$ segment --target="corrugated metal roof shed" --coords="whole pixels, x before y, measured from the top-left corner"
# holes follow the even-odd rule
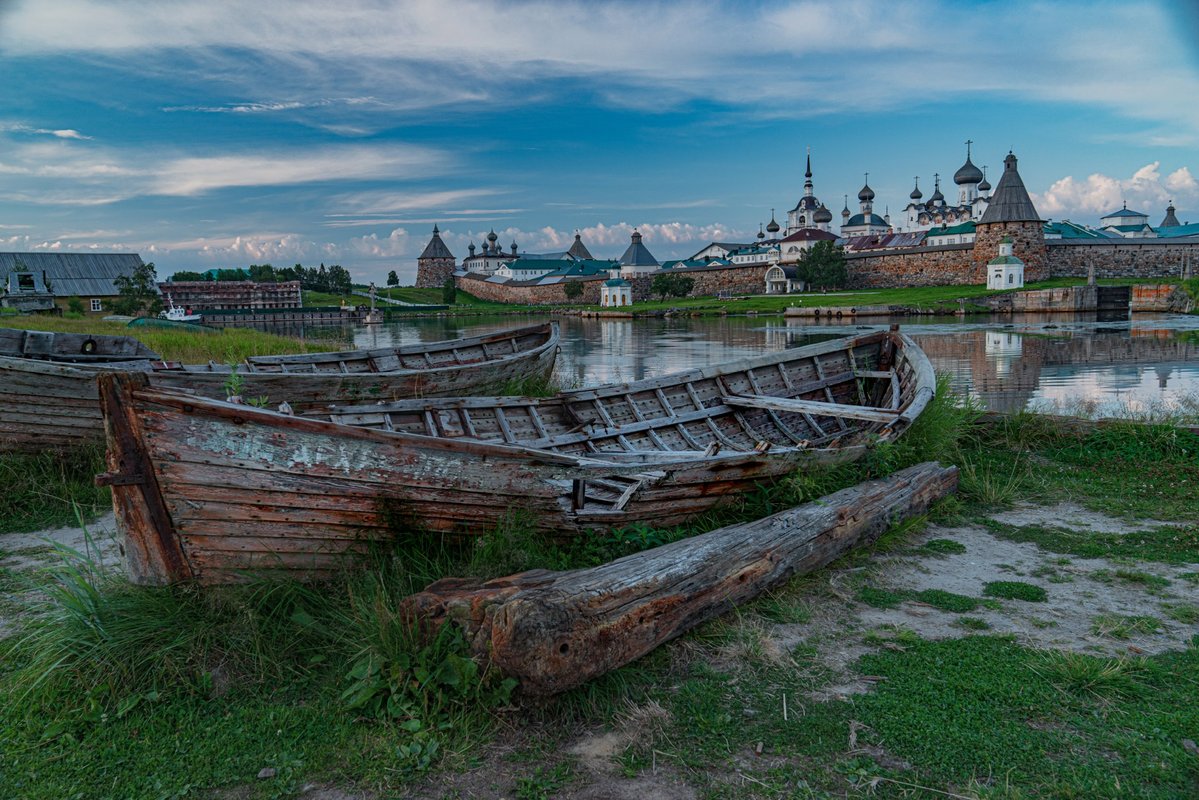
[[[18,271],[44,272],[49,281],[52,293],[59,297],[95,297],[114,296],[118,294],[114,281],[116,277],[131,274],[143,262],[137,253],[96,254],[90,253],[0,253],[0,274]]]

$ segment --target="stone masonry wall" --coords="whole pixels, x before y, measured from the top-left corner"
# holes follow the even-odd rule
[[[1013,245],[1013,255],[1025,263],[1025,283],[1041,281],[1051,276],[1047,266],[1046,247],[1042,222],[1001,222],[978,226],[974,246],[971,283],[986,284],[986,264],[998,256],[1000,242],[1006,237],[1011,237]]]
[[[451,277],[456,268],[455,258],[427,258],[418,260],[418,267],[415,285],[418,288],[439,288],[443,286],[447,278]]]
[[[583,294],[575,299],[567,299],[564,290],[564,283],[544,285],[514,285],[491,282],[472,276],[455,277],[455,283],[458,288],[478,298],[491,301],[519,305],[543,305],[586,304],[598,305],[600,301],[600,289],[607,276],[579,281],[583,287]]]
[[[1131,292],[1131,310],[1135,312],[1155,312],[1188,313],[1195,308],[1195,302],[1181,286],[1170,284],[1139,284],[1133,286]]]
[[[1047,258],[1051,276],[1087,278],[1090,267],[1094,266],[1095,278],[1146,278],[1179,276],[1189,254],[1191,276],[1199,272],[1199,243],[1167,243],[1157,240],[1102,242],[1096,244],[1075,242],[1068,240],[1052,240],[1047,243]]]
[[[926,286],[983,283],[981,270],[978,279],[972,273],[972,245],[962,244],[858,254],[847,254],[846,261],[849,288],[889,288],[903,286]]]

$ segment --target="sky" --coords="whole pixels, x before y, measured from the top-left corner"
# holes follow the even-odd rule
[[[1092,224],[1124,202],[1159,223],[1172,199],[1180,221],[1199,221],[1199,4],[1189,2],[1046,2],[942,0],[776,0],[772,2],[539,2],[224,0],[0,0],[0,251],[137,252],[165,277],[176,271],[261,264],[342,264],[360,281],[381,281],[392,268],[409,284],[434,223],[459,259],[494,227],[503,245],[538,253],[566,248],[577,229],[596,257],[619,257],[635,227],[659,260],[688,256],[711,240],[750,240],[774,210],[781,220],[802,194],[804,155],[811,149],[816,194],[836,214],[869,175],[877,210],[899,219],[916,175],[927,198],[937,172],[949,199],[957,198],[951,177],[964,160],[966,139],[994,181],[1010,148],[1041,216]]]

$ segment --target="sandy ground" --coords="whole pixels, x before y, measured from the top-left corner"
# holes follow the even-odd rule
[[[980,526],[931,526],[912,537],[904,550],[874,556],[868,563],[825,570],[803,588],[799,600],[811,613],[809,621],[799,624],[754,623],[761,651],[786,657],[801,641],[815,645],[820,668],[833,677],[812,688],[811,697],[828,700],[870,690],[872,684],[851,669],[858,657],[883,646],[903,628],[925,638],[941,639],[975,634],[960,623],[961,615],[909,600],[892,609],[875,608],[856,600],[856,586],[863,584],[896,591],[935,589],[981,598],[984,584],[991,581],[1021,581],[1045,588],[1047,602],[999,600],[996,608],[980,607],[966,615],[986,621],[989,633],[1011,634],[1023,645],[1103,655],[1152,654],[1183,647],[1199,630],[1199,624],[1184,624],[1167,617],[1166,609],[1184,604],[1199,605],[1199,585],[1178,577],[1199,567],[1072,557],[1040,550],[1036,545],[1006,541]],[[570,762],[573,771],[569,784],[552,796],[577,800],[645,800],[690,800],[698,795],[685,776],[661,764],[632,778],[623,776],[616,759],[662,724],[666,712],[656,707],[630,708],[613,730],[588,730],[557,749],[550,763]],[[531,745],[536,732],[524,731],[503,737],[479,756],[479,767],[462,773],[438,773],[403,795],[414,798],[515,798],[518,780],[539,765],[512,759],[513,752]],[[0,536],[0,568],[21,576],[52,564],[54,542],[82,551],[90,547],[108,564],[120,559],[111,514],[83,530],[76,528]],[[1167,523],[1148,521],[1130,523],[1068,504],[1047,507],[1024,506],[996,514],[992,518],[1010,525],[1068,526],[1078,530],[1118,533],[1155,528]],[[1161,629],[1120,639],[1096,631],[1097,616],[1154,617]],[[342,787],[311,785],[299,796],[307,800],[369,800],[374,796]],[[0,637],[20,618],[20,596],[0,597]],[[933,556],[914,550],[931,539],[950,539],[966,547],[963,553]],[[1123,580],[1113,577],[1116,570],[1143,572],[1167,583]],[[735,648],[717,657],[734,663],[739,656]],[[214,795],[223,798],[241,797],[235,788]],[[684,639],[671,647],[694,647]]]

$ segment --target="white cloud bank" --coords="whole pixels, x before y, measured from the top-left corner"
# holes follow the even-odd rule
[[[1179,167],[1163,177],[1160,162],[1156,161],[1139,168],[1127,179],[1096,173],[1081,179],[1069,176],[1056,180],[1044,193],[1031,193],[1037,210],[1043,215],[1054,218],[1097,217],[1119,209],[1126,201],[1129,207],[1150,214],[1152,224],[1156,224],[1164,214],[1167,203],[1173,201],[1177,207],[1199,208],[1199,183],[1186,165]]]

